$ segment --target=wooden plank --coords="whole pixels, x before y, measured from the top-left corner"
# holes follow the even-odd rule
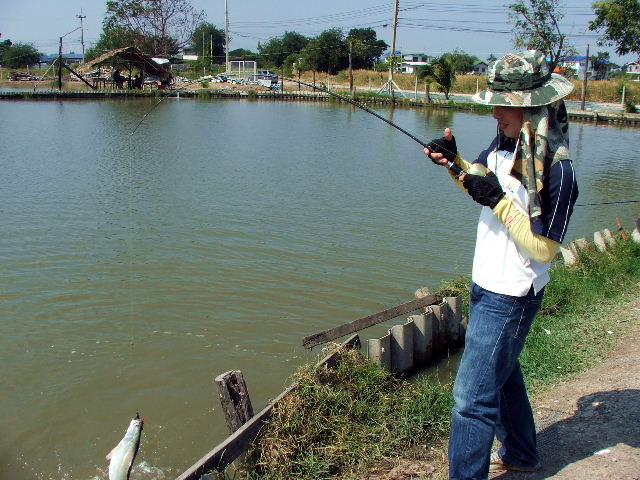
[[[299,384],[296,382],[289,387],[279,395],[275,399],[232,434],[179,476],[176,480],[196,480],[206,473],[214,470],[221,471],[243,454],[257,437],[266,420],[271,414],[275,405],[281,400],[297,388]],[[324,367],[331,368],[335,365],[339,356],[339,351],[328,355],[316,364],[316,368]],[[353,335],[341,345],[348,348],[355,348],[360,346],[360,340],[358,335]]]
[[[310,348],[361,330],[377,324],[440,302],[440,297],[436,295],[430,295],[385,310],[359,319],[352,322],[343,324],[337,327],[305,337],[304,338],[302,344],[305,348]]]

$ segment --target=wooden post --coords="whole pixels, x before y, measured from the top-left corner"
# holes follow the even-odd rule
[[[355,97],[354,88],[353,70],[352,67],[352,41],[353,40],[349,39],[349,53],[348,58],[349,62],[348,66],[349,82],[349,86],[351,97],[353,98]]]
[[[207,472],[213,470],[221,471],[235,460],[243,455],[259,434],[266,419],[270,416],[275,405],[292,392],[298,388],[298,383],[294,383],[264,408],[245,423],[234,433],[224,440],[178,477],[177,480],[199,480]],[[317,364],[315,368],[327,367],[332,368],[336,363],[338,352],[334,352]],[[360,344],[359,335],[353,335],[341,345],[346,348],[358,348]]]
[[[589,59],[589,45],[588,43],[586,52],[585,69],[583,77],[582,93],[581,98],[581,110],[584,111],[585,109],[585,104],[587,92],[588,71]]]
[[[227,425],[231,433],[235,432],[251,418],[254,414],[248,391],[241,370],[231,370],[216,377],[215,380]]]

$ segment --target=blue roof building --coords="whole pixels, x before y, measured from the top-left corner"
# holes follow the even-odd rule
[[[67,63],[75,63],[77,64],[82,62],[83,55],[74,52],[69,53],[62,53],[63,60]],[[38,63],[43,64],[48,64],[54,61],[58,58],[58,54],[50,54],[41,56]]]

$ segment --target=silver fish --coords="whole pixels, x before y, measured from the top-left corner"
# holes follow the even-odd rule
[[[118,444],[106,457],[109,462],[109,470],[108,472],[109,480],[128,480],[134,459],[139,448],[143,425],[145,418],[141,419],[138,413],[135,418],[131,420],[124,437]]]

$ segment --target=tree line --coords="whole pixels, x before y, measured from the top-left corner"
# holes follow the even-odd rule
[[[196,10],[189,0],[107,0],[102,32],[97,42],[85,54],[87,61],[107,51],[126,46],[134,46],[152,56],[172,57],[187,49],[198,55],[201,63],[224,64],[226,41],[224,31],[207,22],[205,12]],[[329,28],[313,38],[293,31],[288,31],[263,43],[258,43],[257,52],[241,49],[231,50],[231,57],[257,61],[261,67],[291,69],[294,63],[297,69],[335,73],[348,67],[350,61],[353,68],[374,68],[388,45],[377,37],[373,28],[352,28],[346,35],[341,28]],[[514,48],[534,48],[547,53],[552,70],[561,58],[578,54],[559,27],[563,14],[559,0],[518,0],[508,6],[514,26]],[[640,0],[602,0],[593,3],[594,18],[589,25],[590,30],[601,33],[599,45],[613,46],[618,54],[640,53]],[[42,54],[29,43],[15,43],[8,40],[0,43],[0,64],[8,68],[17,68],[37,63]],[[446,76],[448,71],[468,73],[479,59],[457,50],[434,59],[421,75]],[[602,52],[591,58],[602,66],[608,61],[608,53]],[[392,55],[391,62],[398,61]]]

